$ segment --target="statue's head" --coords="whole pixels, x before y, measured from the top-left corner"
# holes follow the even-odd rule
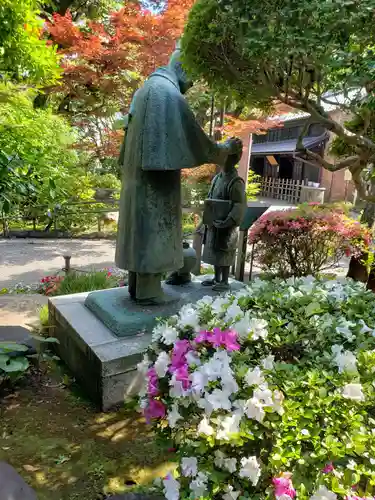
[[[181,55],[181,51],[180,44],[178,43],[175,50],[172,55],[169,61],[168,67],[176,74],[178,81],[180,90],[183,95],[192,87],[193,83],[189,78],[182,66]]]

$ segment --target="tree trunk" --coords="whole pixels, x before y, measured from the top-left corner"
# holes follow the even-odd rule
[[[356,281],[360,281],[364,283],[368,283],[368,288],[375,291],[375,269],[373,265],[369,275],[367,267],[364,263],[368,258],[368,254],[362,254],[359,258],[353,257],[351,259],[347,276],[355,280]],[[374,232],[375,218],[375,203],[370,202],[366,202],[365,208],[361,218],[361,223],[367,224],[370,229]]]

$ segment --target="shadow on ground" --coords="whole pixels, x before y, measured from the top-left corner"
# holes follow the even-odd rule
[[[104,494],[124,492],[132,484],[146,484],[156,477],[164,476],[171,466],[172,456],[163,452],[156,444],[150,429],[144,423],[137,413],[126,410],[109,413],[99,413],[87,402],[62,385],[61,378],[37,375],[32,380],[32,384],[19,389],[16,393],[6,396],[0,404],[1,437],[0,452],[0,459],[12,464],[24,478],[36,491],[39,500],[95,500],[104,498]]]

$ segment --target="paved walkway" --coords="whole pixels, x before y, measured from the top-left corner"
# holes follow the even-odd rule
[[[73,268],[98,269],[114,265],[115,242],[110,240],[52,240],[6,239],[0,241],[0,288],[12,288],[18,283],[32,284],[38,282],[44,275],[56,273],[64,267],[63,255],[72,255],[71,264]]]

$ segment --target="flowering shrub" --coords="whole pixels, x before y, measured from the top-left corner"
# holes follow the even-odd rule
[[[152,423],[157,433],[177,449],[178,468],[163,479],[161,486],[167,499],[195,498],[234,500],[246,498],[283,500],[298,499],[324,500],[372,498],[375,492],[375,304],[372,292],[365,291],[364,285],[350,281],[321,281],[308,277],[295,279],[267,281],[255,280],[249,287],[225,297],[205,297],[194,305],[183,305],[178,315],[158,324],[153,333],[153,342],[139,368],[146,382],[141,394],[140,405],[148,421]]]
[[[281,277],[315,275],[320,271],[338,262],[344,256],[358,256],[367,251],[371,242],[370,232],[357,221],[348,217],[342,209],[330,206],[311,204],[304,204],[295,209],[266,213],[254,224],[250,232],[249,243],[255,243],[255,256],[262,268],[266,271]]]
[[[60,295],[112,288],[125,286],[126,273],[125,272],[115,268],[104,268],[103,270],[94,272],[72,272],[67,275],[63,275],[47,276],[41,279],[37,292],[48,296],[55,295]]]

